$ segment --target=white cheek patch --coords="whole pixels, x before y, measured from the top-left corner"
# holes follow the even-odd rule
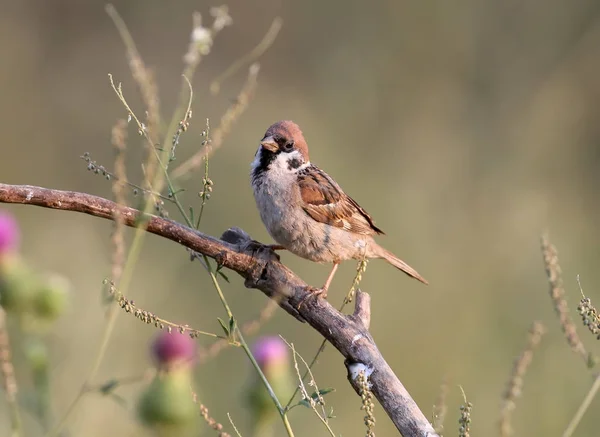
[[[289,163],[295,160],[300,162],[304,159],[299,151],[295,150],[287,154],[283,152],[277,154],[274,160],[269,165],[268,178],[277,179],[281,181],[285,179],[291,178],[296,175],[299,171],[303,170],[310,166],[310,162],[304,162],[299,166],[294,168],[294,166]],[[253,172],[261,166],[261,153],[266,153],[261,151],[262,146],[260,146],[256,153],[253,161],[251,165],[251,171]]]
[[[303,159],[301,155],[298,151],[293,151],[289,153],[282,152],[278,154],[275,159],[270,165],[271,174],[276,175],[282,176],[295,174],[299,168],[291,168],[289,162],[292,160],[301,160]]]

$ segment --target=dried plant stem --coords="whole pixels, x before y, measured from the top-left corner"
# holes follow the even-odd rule
[[[210,416],[208,409],[204,404],[198,402],[197,394],[193,391],[192,394],[194,403],[199,404],[200,413],[203,418],[209,427],[218,432],[218,437],[231,437],[231,435],[223,431],[223,425],[218,422],[214,418]]]
[[[238,59],[212,82],[210,86],[210,89],[213,94],[217,94],[220,91],[221,83],[233,75],[241,68],[245,65],[255,62],[273,44],[277,36],[283,25],[283,21],[281,17],[276,17],[267,32],[257,46],[252,51]]]
[[[6,324],[6,312],[0,307],[0,371],[2,378],[2,382],[9,410],[9,414],[11,422],[12,436],[17,437],[22,435],[22,422],[17,398],[18,388],[14,371],[14,367],[12,363],[12,357],[10,345],[10,339]]]
[[[365,412],[364,422],[367,429],[366,437],[375,437],[374,428],[375,424],[374,407],[373,396],[370,390],[369,385],[368,379],[364,371],[361,371],[357,378],[357,383],[361,388],[361,392],[362,408]]]
[[[572,350],[583,358],[587,365],[590,366],[590,357],[585,348],[577,333],[576,327],[570,316],[568,305],[565,298],[565,291],[563,285],[558,257],[556,248],[551,244],[547,235],[544,235],[541,240],[541,245],[544,262],[550,288],[550,295],[554,304],[555,310],[559,318],[559,321],[568,343]]]
[[[247,80],[235,101],[227,110],[221,119],[219,126],[214,130],[211,142],[197,152],[191,157],[173,170],[172,175],[173,180],[180,179],[201,166],[205,157],[208,156],[216,150],[221,147],[226,136],[230,131],[233,125],[245,110],[254,94],[256,88],[259,69],[259,64],[253,64],[249,69]]]
[[[231,323],[234,327],[234,331],[230,334],[237,336],[240,345],[247,355],[260,377],[275,405],[280,415],[285,428],[289,436],[293,437],[293,432],[285,411],[271,386],[254,357],[243,336],[243,334],[235,322],[233,314],[218,281],[216,274],[211,265],[206,255],[202,255],[204,260],[204,264],[209,274],[214,287],[225,310]],[[167,167],[163,164],[162,160],[157,155],[158,163],[162,168],[165,179],[176,205],[189,228],[194,228],[194,224],[176,195],[169,175],[167,171]]]
[[[204,264],[209,274],[214,287],[218,294],[220,300],[231,322],[235,326],[235,330],[230,334],[236,335],[239,340],[240,345],[245,351],[268,391],[270,396],[278,410],[286,430],[290,437],[294,435],[285,410],[281,405],[270,384],[254,358],[250,349],[245,340],[241,331],[235,322],[234,316],[218,282],[216,274],[213,270],[207,256],[203,254]],[[176,205],[189,228],[194,228],[194,224],[176,195],[173,185],[166,166],[160,156],[157,155],[157,161],[163,171],[162,173]]]
[[[349,303],[351,303],[354,296],[362,279],[362,275],[366,270],[368,262],[368,258],[364,258],[357,263],[357,271],[350,289],[339,308],[340,313]],[[325,349],[328,341],[324,339],[317,350],[301,380],[305,381],[314,365],[315,365],[320,355]],[[286,410],[290,407],[295,397],[299,391],[299,387],[296,388],[286,405]]]
[[[585,413],[591,404],[597,393],[600,388],[600,373],[595,378],[593,383],[582,403],[578,409],[575,415],[571,421],[562,435],[562,437],[571,437],[576,428],[580,422]]]
[[[122,293],[126,294],[132,277],[134,267],[137,263],[138,259],[146,232],[142,221],[137,227],[131,247],[129,251],[121,279],[118,284],[118,288]],[[116,317],[118,313],[114,304],[109,309],[107,318],[107,322],[95,362],[86,383],[84,387],[90,383],[95,377],[102,361],[115,325]],[[156,156],[160,162],[160,157],[164,159],[168,153],[168,149],[164,147],[159,158],[154,146],[154,142],[148,131],[137,117],[126,101],[120,86],[115,87],[111,74],[109,76],[112,87],[130,115],[134,118],[140,130],[147,140],[151,149],[150,156]],[[117,20],[116,24],[120,23],[122,37],[126,46],[130,52],[134,52],[139,57],[132,40],[123,22]],[[163,173],[159,172],[153,178],[148,188],[152,192],[161,192],[164,184],[164,180]],[[146,216],[149,212],[152,206],[150,202],[147,202],[143,211],[142,216]],[[118,16],[114,7],[110,7],[106,10],[112,16]],[[176,124],[172,122],[175,126],[167,131],[166,141],[170,138],[169,133],[176,131]],[[188,114],[191,107],[191,84],[190,87],[190,96],[188,104]],[[177,119],[178,108],[173,116],[173,120]]]
[[[321,395],[313,375],[307,363],[299,353],[295,349],[293,343],[289,343],[286,339],[281,336],[280,337],[287,345],[291,349],[295,369],[299,382],[298,388],[302,394],[303,399],[307,401],[310,407],[329,432],[332,437],[336,437],[330,426],[325,409],[324,399]],[[310,374],[310,380],[309,384],[313,386],[314,390],[317,395],[317,400],[314,399],[308,392],[299,370],[297,357],[299,357],[307,369]],[[322,414],[317,410],[316,405],[319,404],[322,408]]]
[[[74,399],[63,416],[52,430],[46,435],[53,437],[58,435],[71,415],[75,410],[83,396],[88,392],[88,386],[92,384],[99,370],[108,346],[115,324],[118,313],[116,304],[112,304],[107,311],[105,328],[91,369],[88,376]],[[119,290],[125,294],[128,290],[133,275],[133,271],[139,257],[146,232],[144,222],[140,221],[136,227],[135,234],[124,265],[118,285]],[[148,130],[139,120],[125,99],[120,85],[116,87],[110,74],[109,76],[112,87],[129,114],[136,122],[140,130],[147,140],[151,151],[150,156],[154,156],[155,150],[154,143]],[[123,22],[118,18],[115,23],[119,29],[130,54],[133,53],[138,56],[132,39]],[[164,182],[161,172],[151,179],[148,188],[150,192],[161,192]],[[119,16],[110,4],[107,8],[107,13],[114,18]],[[142,213],[142,217],[146,216],[152,207],[151,202],[147,202]],[[150,99],[151,90],[147,89],[143,92]],[[164,148],[162,152],[165,156],[169,152]],[[155,114],[156,120],[159,120],[159,115]],[[158,103],[154,107],[158,112]]]
[[[596,339],[600,339],[600,314],[594,306],[591,301],[591,299],[585,296],[582,289],[580,279],[578,274],[577,279],[582,297],[578,306],[577,309],[582,319],[583,324],[587,327],[590,332],[596,336]],[[591,358],[592,359],[595,363],[595,358]]]
[[[460,408],[460,416],[458,421],[459,425],[459,437],[470,437],[470,425],[472,420],[471,417],[472,407],[473,407],[472,403],[468,401],[465,393],[463,388],[460,387],[463,397],[464,404]]]
[[[507,437],[512,434],[511,419],[516,403],[516,399],[521,396],[523,384],[523,379],[532,360],[534,351],[540,342],[545,330],[543,326],[540,322],[534,322],[529,331],[528,341],[526,347],[515,361],[503,398],[500,423],[499,422],[500,434],[503,437]]]
[[[242,437],[241,433],[240,433],[232,419],[230,414],[228,412],[227,414],[228,418],[230,422],[230,423],[234,429],[235,432],[238,437]]]
[[[200,196],[202,200],[200,209],[195,227],[195,228],[199,230],[206,203],[212,191],[212,181],[209,176],[209,157],[205,155],[204,160],[204,168],[203,187]],[[208,118],[206,120],[206,128],[204,132],[205,140],[205,145],[210,144],[210,122]]]
[[[249,321],[242,325],[242,330],[245,335],[252,335],[256,333],[264,323],[271,319],[279,306],[278,300],[269,300],[265,305],[259,314],[258,318]]]
[[[145,167],[148,179],[151,182],[154,178],[156,164],[154,160],[152,151],[158,141],[158,137],[160,124],[160,113],[158,91],[152,72],[146,66],[138,51],[134,41],[125,23],[112,4],[108,4],[105,8],[107,13],[113,21],[120,35],[126,49],[127,56],[132,76],[138,85],[147,114],[147,125],[144,130],[148,141],[147,146],[148,150],[147,159]]]
[[[447,398],[449,390],[449,385],[447,379],[448,378],[444,378],[441,383],[438,395],[434,405],[433,414],[433,418],[432,423],[435,429],[435,431],[441,434],[444,428],[444,421],[446,416],[447,410]]]
[[[176,329],[181,334],[187,333],[192,338],[196,338],[202,335],[203,336],[227,340],[227,338],[213,333],[194,329],[185,324],[179,324],[171,322],[158,316],[153,313],[136,306],[133,300],[128,299],[116,289],[115,285],[111,282],[109,286],[109,294],[116,300],[118,304],[126,313],[130,313],[143,322],[147,324],[151,324],[160,329],[167,329],[170,333],[172,329]]]
[[[124,193],[124,187],[127,181],[125,160],[125,156],[127,132],[127,122],[122,119],[117,122],[112,131],[112,142],[116,152],[115,163],[114,167],[116,178],[113,182],[112,187],[114,197],[116,203],[123,206],[127,205]],[[125,260],[125,247],[124,234],[125,228],[121,214],[120,209],[115,211],[113,235],[111,239],[113,247],[111,277],[113,282],[118,282],[123,271],[123,267]]]

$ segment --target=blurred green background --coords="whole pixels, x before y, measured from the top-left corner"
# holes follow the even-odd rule
[[[265,129],[277,119],[293,119],[301,125],[311,149],[311,157],[365,207],[388,234],[378,240],[418,269],[432,284],[426,288],[382,262],[370,263],[361,287],[373,295],[372,333],[384,355],[428,417],[444,376],[451,382],[445,435],[456,435],[461,384],[474,405],[472,435],[496,435],[502,393],[514,360],[524,345],[531,321],[542,320],[549,330],[535,354],[513,421],[518,436],[561,435],[592,381],[581,359],[569,350],[553,312],[539,248],[539,236],[547,228],[559,250],[572,309],[579,299],[575,276],[580,273],[586,294],[598,303],[600,143],[600,3],[590,0],[532,2],[479,0],[443,1],[232,1],[228,3],[234,24],[219,35],[209,57],[204,60],[194,81],[194,119],[179,148],[179,161],[198,150],[206,116],[215,126],[246,78],[244,70],[228,81],[216,98],[208,93],[209,82],[261,39],[276,15],[285,23],[272,48],[263,56],[256,97],[212,161],[213,194],[206,211],[202,230],[216,236],[230,226],[239,226],[261,241],[270,242],[256,210],[249,182],[249,165]],[[30,184],[111,196],[111,184],[87,171],[79,156],[86,152],[108,168],[112,168],[111,126],[126,114],[110,87],[106,73],[112,73],[137,111],[144,113],[125,58],[123,45],[101,1],[3,1],[0,17],[0,117],[3,127],[0,182]],[[74,285],[71,308],[49,335],[56,416],[61,418],[89,371],[105,325],[100,282],[110,274],[110,222],[74,213],[1,205],[18,216],[23,228],[23,253],[37,268],[67,275]],[[137,305],[172,320],[217,333],[223,310],[206,274],[174,243],[149,235],[131,286]],[[156,72],[164,118],[169,118],[179,90],[182,61],[190,36],[193,10],[200,11],[209,25],[208,9],[215,3],[184,1],[115,1],[146,62]],[[241,395],[251,370],[242,350],[231,348],[195,371],[200,399],[226,428],[228,411],[245,437],[250,420]],[[97,380],[138,375],[149,365],[148,342],[157,330],[121,314]],[[326,399],[337,417],[331,427],[344,436],[363,435],[361,403],[348,384],[341,356],[330,346],[314,371],[318,384],[338,389]],[[68,422],[73,435],[139,435],[139,426],[127,411],[106,397],[89,395]],[[309,360],[321,341],[312,330],[279,311],[260,333],[284,335]],[[231,284],[223,286],[239,321],[255,319],[267,300],[260,292],[246,290],[239,276],[230,273]],[[311,284],[321,284],[330,269],[283,253],[284,262]],[[298,435],[325,435],[325,431],[308,409],[294,409],[290,419]],[[353,280],[355,264],[349,261],[338,274],[328,298],[338,304]],[[128,144],[130,177],[139,181],[142,143],[132,125]],[[597,436],[599,400],[595,400],[575,435]],[[377,435],[394,435],[394,427],[377,405]],[[32,386],[17,350],[16,367],[22,394]],[[191,180],[185,204],[197,204],[202,175]],[[3,398],[0,402],[0,436],[9,434]],[[141,387],[132,385],[118,392],[133,403]],[[592,336],[579,328],[589,348],[599,352]],[[37,427],[26,415],[26,427],[36,436]]]

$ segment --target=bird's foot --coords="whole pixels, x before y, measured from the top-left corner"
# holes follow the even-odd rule
[[[327,288],[323,287],[321,288],[309,287],[307,291],[309,291],[308,292],[305,297],[301,300],[298,306],[299,310],[305,302],[312,297],[316,299],[320,297],[324,299],[327,299]]]
[[[267,245],[265,246],[267,249],[272,251],[274,255],[277,259],[279,262],[281,259],[281,258],[279,254],[275,251],[286,250],[286,248],[285,247],[280,245],[273,244],[271,245]]]

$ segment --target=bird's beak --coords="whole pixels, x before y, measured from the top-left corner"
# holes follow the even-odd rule
[[[270,137],[265,137],[260,143],[264,148],[274,153],[275,152],[280,148],[272,136],[268,136]]]

